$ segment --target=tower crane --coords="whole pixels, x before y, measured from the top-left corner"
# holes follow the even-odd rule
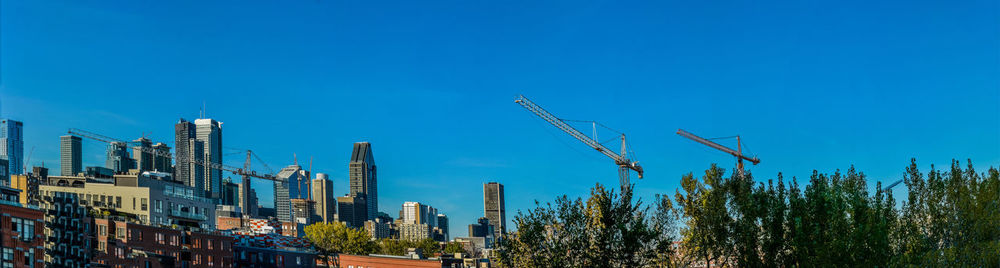
[[[610,158],[619,166],[620,183],[623,190],[630,186],[629,177],[629,170],[635,171],[641,180],[643,177],[643,169],[638,162],[628,158],[626,144],[626,138],[623,132],[620,137],[621,143],[620,154],[606,147],[596,140],[596,126],[594,133],[594,138],[590,138],[578,130],[566,123],[567,120],[561,119],[552,114],[522,95],[515,98],[515,102],[536,115],[573,137]]]
[[[740,176],[743,176],[744,169],[743,160],[749,161],[755,165],[761,162],[757,157],[748,157],[743,154],[740,136],[735,136],[737,140],[738,145],[737,151],[704,138],[695,135],[681,129],[678,129],[677,134],[713,148],[730,154],[737,158],[737,168]]]
[[[246,150],[246,160],[242,168],[195,159],[185,159],[187,156],[172,156],[169,152],[165,152],[148,147],[139,146],[134,148],[138,148],[143,152],[159,156],[173,159],[177,162],[186,162],[238,175],[242,177],[242,182],[240,187],[243,192],[240,197],[242,202],[241,209],[242,215],[249,215],[249,202],[250,178],[254,178],[273,181],[279,180],[271,172],[258,174],[256,171],[251,170],[251,160],[255,158],[268,170],[272,170],[257,155],[250,150]],[[70,128],[67,133],[69,134],[107,143],[119,142],[131,145],[137,144],[137,142],[130,142],[75,128]]]

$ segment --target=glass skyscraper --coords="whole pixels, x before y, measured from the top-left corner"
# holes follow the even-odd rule
[[[7,119],[0,119],[0,158],[7,160],[7,174],[10,175],[23,174],[23,122]]]

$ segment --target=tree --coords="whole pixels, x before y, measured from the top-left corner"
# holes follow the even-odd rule
[[[633,203],[631,187],[626,187],[619,196],[599,184],[591,189],[591,196],[585,201],[579,198],[572,200],[565,196],[557,198],[553,204],[547,202],[544,207],[536,201],[536,208],[518,214],[514,220],[517,230],[500,241],[498,261],[504,266],[515,267],[642,267],[654,265],[669,265],[672,254],[673,229],[675,224],[675,216],[668,198],[658,197],[653,213],[638,200]]]
[[[377,245],[371,240],[368,233],[359,229],[349,228],[341,222],[328,222],[330,223],[319,222],[305,227],[305,238],[313,244],[320,252],[324,259],[329,260],[329,256],[335,256],[342,253],[357,255],[367,255],[376,252]]]
[[[708,267],[713,263],[727,263],[729,258],[725,258],[731,250],[729,240],[730,236],[729,229],[732,220],[726,207],[727,195],[723,180],[723,170],[714,164],[705,172],[702,178],[704,185],[690,173],[682,177],[681,185],[686,194],[678,192],[675,197],[683,218],[686,222],[686,226],[681,228],[681,233],[683,237],[683,249],[689,254],[700,257]]]
[[[465,248],[462,243],[452,242],[450,242],[445,244],[443,251],[446,253],[455,253],[468,254],[468,252],[466,252]]]

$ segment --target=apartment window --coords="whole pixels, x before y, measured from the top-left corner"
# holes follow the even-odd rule
[[[119,238],[125,238],[126,233],[125,232],[125,228],[123,227],[117,227],[116,230],[116,236]]]
[[[102,225],[98,225],[98,230],[99,235],[104,236],[108,235],[107,234],[107,225],[101,224]]]
[[[12,228],[13,232],[18,234],[20,239],[23,241],[28,242],[32,241],[34,237],[34,226],[35,222],[33,220],[20,218],[12,217]]]
[[[116,199],[116,206],[117,208],[121,208],[122,207],[121,204],[121,197],[119,196],[114,198]]]
[[[165,238],[164,240],[164,235],[161,233],[156,233],[156,241],[160,244],[164,244]]]
[[[3,267],[5,268],[9,267],[13,267],[14,260],[13,249],[14,248],[3,248],[2,251],[2,259]]]
[[[148,210],[147,203],[147,198],[141,198],[141,209],[142,211],[146,211]]]
[[[208,250],[212,250],[214,249],[213,246],[213,241],[210,239],[208,239],[206,243],[207,244],[207,248]]]
[[[156,213],[162,213],[162,209],[163,205],[161,200],[155,200],[154,203],[154,209]]]
[[[106,246],[106,242],[104,241],[98,241],[98,250],[103,252],[104,251],[105,251],[107,247]]]

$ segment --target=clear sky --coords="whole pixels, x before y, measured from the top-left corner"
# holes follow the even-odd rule
[[[275,170],[292,163],[295,152],[304,166],[312,156],[314,172],[329,173],[338,196],[348,192],[348,163],[353,141],[371,141],[379,171],[380,209],[396,217],[403,201],[424,201],[450,216],[452,237],[467,235],[466,226],[482,215],[482,183],[495,180],[505,184],[509,222],[518,211],[561,195],[584,196],[595,183],[617,186],[617,171],[612,162],[553,128],[512,102],[521,93],[563,118],[595,120],[627,133],[647,178],[636,182],[641,198],[674,193],[682,174],[704,171],[712,162],[731,169],[734,158],[673,134],[680,127],[705,137],[739,135],[762,163],[750,169],[760,181],[775,177],[778,172],[803,179],[816,169],[827,173],[854,165],[874,182],[898,180],[913,156],[925,171],[932,164],[947,166],[950,160],[972,158],[981,170],[1000,163],[1000,1],[938,1],[443,1],[43,1],[5,0],[0,3],[0,97],[2,116],[24,121],[26,154],[34,148],[31,165],[44,164],[58,174],[58,137],[72,126],[124,139],[146,136],[173,145],[173,124],[180,118],[195,119],[204,103],[208,116],[224,122],[224,147],[254,149]],[[84,166],[104,164],[104,146],[89,140],[84,147]],[[263,204],[271,204],[271,184],[254,182]],[[241,155],[227,156],[226,164],[241,165]]]

